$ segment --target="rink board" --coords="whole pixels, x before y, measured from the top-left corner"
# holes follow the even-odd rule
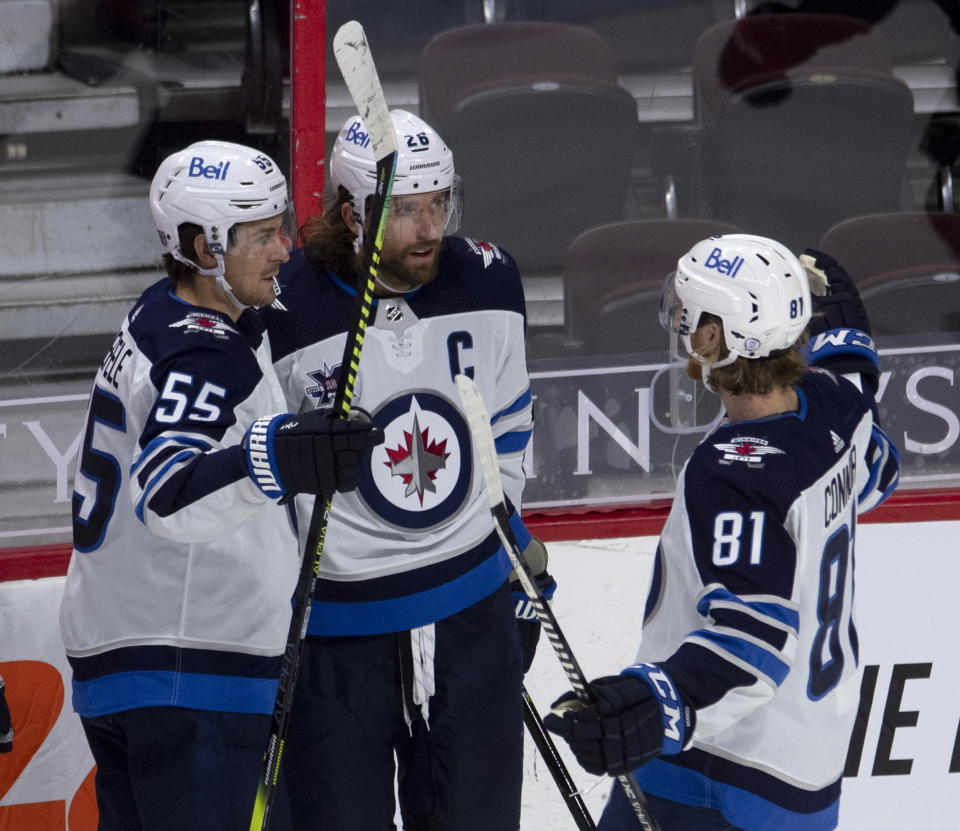
[[[953,831],[957,826],[956,788],[960,777],[960,672],[952,630],[955,587],[960,584],[960,560],[951,554],[960,530],[960,521],[874,524],[860,526],[857,557],[858,628],[861,636],[863,679],[861,709],[867,727],[857,737],[848,760],[841,814],[842,831],[899,831],[904,827],[921,827],[931,831]],[[69,675],[56,621],[64,577],[0,582],[0,674],[7,679],[17,731],[14,753],[0,757],[0,831],[95,831],[90,774],[93,767],[77,717],[70,708]],[[630,660],[638,640],[642,602],[656,537],[624,539],[551,543],[551,567],[560,585],[555,605],[557,616],[588,676],[614,672]],[[527,746],[523,831],[544,831],[573,826],[544,769]],[[563,690],[564,680],[552,651],[542,647],[526,684],[541,711]],[[595,816],[599,816],[609,785],[574,768],[570,768]]]

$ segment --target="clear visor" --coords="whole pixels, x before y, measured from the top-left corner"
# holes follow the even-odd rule
[[[689,334],[688,322],[684,319],[684,307],[676,289],[676,280],[677,272],[672,272],[665,278],[660,300],[659,319],[662,327],[673,334]]]
[[[289,210],[273,217],[236,224],[229,230],[227,254],[235,258],[252,259],[271,253],[269,249],[276,249],[275,254],[281,250],[286,253],[290,252],[293,246],[294,230],[294,221]]]
[[[386,238],[405,243],[438,239],[454,233],[460,228],[463,201],[461,180],[455,175],[450,189],[419,194],[392,195],[385,234]]]

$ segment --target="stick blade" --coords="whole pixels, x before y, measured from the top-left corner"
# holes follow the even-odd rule
[[[372,142],[374,157],[377,162],[396,151],[395,134],[378,75],[363,28],[356,20],[344,23],[335,34],[333,44],[335,57],[353,101],[357,107]]]
[[[491,506],[500,505],[504,500],[494,440],[489,418],[484,402],[473,380],[462,374],[458,374],[455,379],[462,407],[467,420],[471,436],[476,447],[482,470],[485,486]]]

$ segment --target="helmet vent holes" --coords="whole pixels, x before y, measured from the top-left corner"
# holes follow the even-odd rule
[[[762,255],[758,253],[756,255],[759,260],[765,264],[763,265],[770,266],[770,261],[767,259]]]

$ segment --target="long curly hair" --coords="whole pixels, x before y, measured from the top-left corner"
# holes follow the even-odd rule
[[[354,233],[347,225],[342,216],[342,206],[352,201],[351,195],[344,187],[339,187],[335,198],[322,214],[310,218],[299,228],[299,236],[305,256],[310,261],[324,266],[349,282],[355,278],[357,258],[354,243],[356,238]]]

